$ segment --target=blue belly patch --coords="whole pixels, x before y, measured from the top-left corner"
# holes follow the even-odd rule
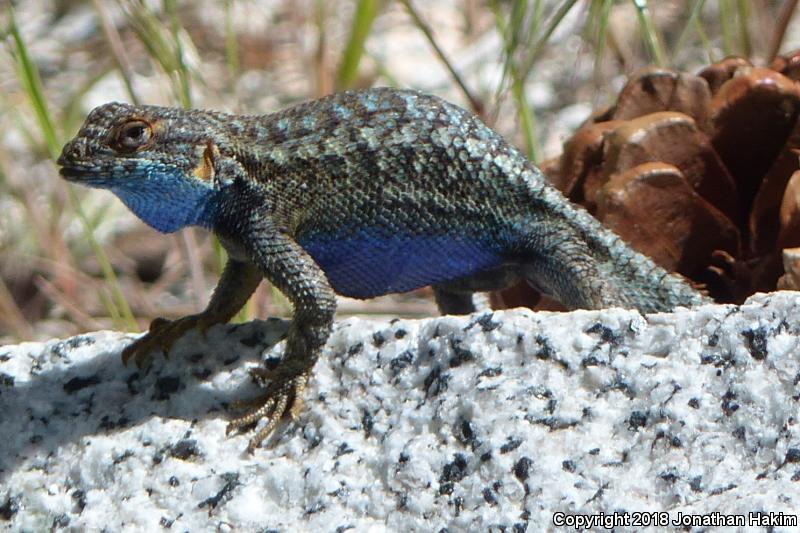
[[[299,244],[309,253],[325,272],[336,293],[355,298],[369,298],[390,293],[406,292],[421,287],[452,280],[477,273],[502,263],[503,259],[496,243],[482,242],[474,237],[455,235],[421,236],[417,235],[376,235],[363,230],[354,234],[338,237],[317,235],[298,239]]]

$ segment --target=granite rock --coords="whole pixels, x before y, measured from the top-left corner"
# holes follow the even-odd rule
[[[716,520],[767,512],[777,531],[789,531],[800,510],[800,293],[782,292],[752,297],[743,306],[715,305],[650,316],[619,309],[552,313],[518,310],[419,320],[339,320],[305,393],[305,408],[297,421],[285,420],[260,450],[246,454],[247,434],[225,436],[234,401],[258,393],[246,370],[264,356],[273,364],[280,356],[285,322],[267,321],[213,328],[205,339],[193,332],[177,343],[169,358],[155,357],[148,372],[123,367],[118,354],[133,336],[101,331],[64,340],[0,347],[0,526],[16,530],[199,530],[441,531],[536,531],[554,528],[554,520],[617,519],[618,530],[636,530],[634,518],[652,524],[695,517]]]

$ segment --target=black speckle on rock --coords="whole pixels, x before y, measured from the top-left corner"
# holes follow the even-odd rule
[[[340,444],[334,456],[334,460],[335,459],[347,454],[353,453],[355,450],[348,445],[350,444],[344,442]]]
[[[574,473],[576,469],[576,466],[573,460],[566,460],[562,462],[562,469],[567,472]]]
[[[452,503],[454,507],[455,516],[459,516],[464,506],[464,499],[462,496],[458,496],[452,499]],[[448,531],[446,528],[443,528],[445,533]]]
[[[249,348],[252,348],[261,345],[265,344],[265,339],[264,332],[260,329],[252,332],[250,335],[239,340],[241,344]]]
[[[528,478],[530,474],[530,470],[534,462],[529,458],[524,456],[514,464],[513,468],[513,472],[515,476],[520,482],[524,482]]]
[[[491,451],[488,451],[481,454],[480,458],[479,458],[481,462],[486,462],[490,461],[493,457]]]
[[[233,353],[230,357],[224,358],[222,362],[223,366],[230,366],[239,361],[240,357],[238,353]]]
[[[80,514],[85,507],[87,502],[86,497],[85,491],[81,489],[77,489],[71,493],[71,498],[73,501],[75,506],[73,512]]]
[[[441,483],[439,489],[439,494],[442,495],[450,495],[453,493],[454,487],[454,483],[450,482],[444,482],[446,483]]]
[[[457,482],[463,479],[467,473],[467,466],[468,466],[466,458],[463,454],[455,453],[453,461],[445,465],[439,480],[440,483]]]
[[[169,455],[181,460],[187,461],[202,455],[197,445],[197,441],[194,439],[184,439],[177,442],[177,443],[170,447],[169,451]]]
[[[688,401],[688,405],[694,409],[698,409],[700,405],[700,402],[698,398],[694,397]]]
[[[101,382],[100,381],[99,375],[95,374],[87,377],[76,377],[71,379],[63,385],[63,389],[67,394],[71,394],[84,388],[96,385]]]
[[[755,329],[749,329],[742,332],[742,334],[745,338],[745,345],[753,358],[757,360],[762,360],[766,358],[768,354],[767,345],[767,330],[763,326]]]
[[[454,368],[471,361],[474,360],[474,354],[469,350],[461,347],[459,341],[454,341],[452,347],[454,355],[450,358],[449,363],[450,368]]]
[[[390,361],[390,367],[392,374],[396,376],[398,374],[405,368],[409,366],[413,361],[414,357],[412,352],[407,350],[403,352],[399,355]]]
[[[728,390],[723,397],[721,406],[723,411],[726,416],[730,416],[739,409],[739,404],[732,400],[736,400],[736,395],[732,390]]]
[[[795,463],[800,462],[800,448],[788,448],[784,461],[786,463]]]
[[[118,419],[113,419],[108,415],[104,415],[100,421],[99,428],[105,431],[109,431],[117,429],[121,427],[125,427],[129,423],[129,419],[127,417],[123,416]]]
[[[600,448],[594,448],[588,451],[589,455],[595,456],[599,454],[600,450]]]
[[[264,367],[268,370],[274,370],[280,365],[282,361],[282,357],[273,355],[271,355],[264,359],[263,363],[262,363]]]
[[[524,416],[524,420],[535,425],[542,425],[554,431],[566,429],[577,426],[579,422],[579,420],[564,419],[559,417],[552,416],[540,417],[535,417],[533,414],[529,413]]]
[[[610,390],[617,390],[621,392],[630,399],[635,399],[636,393],[629,383],[621,378],[617,378],[611,385]]]
[[[601,342],[610,344],[613,346],[619,345],[622,339],[622,335],[616,333],[610,328],[598,322],[596,323],[586,330],[586,333],[599,334]]]
[[[95,344],[95,339],[90,335],[80,335],[54,344],[51,348],[51,353],[61,358],[67,357],[68,352],[82,346]]]
[[[523,440],[509,436],[506,441],[500,448],[500,453],[505,454],[516,449],[522,444]]]
[[[491,506],[496,506],[498,503],[497,499],[494,494],[491,488],[487,487],[483,489],[482,494],[485,501]]]
[[[0,387],[11,388],[14,386],[14,376],[13,376],[4,372],[0,372]]]
[[[730,352],[723,355],[711,353],[712,354],[701,354],[701,364],[707,365],[711,365],[717,368],[723,367],[728,368],[732,366],[735,366],[735,362],[733,356]]]
[[[181,389],[182,383],[180,379],[176,376],[165,376],[159,378],[155,383],[155,393],[153,399],[161,401],[166,400],[174,393]]]
[[[386,340],[384,336],[381,332],[375,332],[372,336],[372,340],[373,346],[379,348],[384,344]]]
[[[483,332],[490,332],[500,327],[501,323],[493,320],[494,313],[485,313],[479,317],[473,322],[467,325],[464,329],[465,332],[470,329],[475,325],[479,325]]]
[[[174,475],[169,478],[168,483],[171,487],[175,487],[180,486],[180,480]]]
[[[407,463],[409,461],[410,457],[407,452],[401,452],[398,458],[398,462],[401,464]]]
[[[580,365],[584,368],[595,366],[604,366],[605,364],[604,362],[599,360],[596,356],[592,355],[583,358]]]
[[[239,474],[234,472],[228,472],[230,473],[225,473],[221,476],[225,484],[216,494],[202,501],[198,504],[198,508],[209,507],[210,511],[214,509],[220,504],[229,501],[232,497],[232,493],[235,488],[241,484],[239,481]]]
[[[555,351],[549,342],[547,338],[541,335],[537,335],[535,339],[538,346],[538,350],[536,351],[535,356],[538,359],[551,359],[555,355]]]
[[[524,522],[513,523],[512,529],[513,533],[525,533],[527,530],[528,524]]]
[[[362,413],[361,423],[366,437],[370,437],[372,430],[374,426],[374,419],[371,413],[365,409]]]
[[[628,420],[629,429],[636,430],[641,427],[645,427],[647,423],[647,413],[637,410],[632,412]]]
[[[489,377],[489,378],[498,376],[502,374],[502,367],[491,367],[493,368],[488,368],[479,373],[477,377]]]
[[[744,441],[746,440],[746,432],[745,427],[741,426],[740,426],[733,431],[733,436],[739,440]]]
[[[396,509],[399,511],[408,510],[409,495],[406,493],[398,494],[398,498],[397,505]]]
[[[362,352],[364,347],[363,342],[358,342],[348,348],[347,353],[350,356],[354,356]]]
[[[708,338],[708,342],[707,343],[709,347],[715,347],[718,345],[719,341],[719,335],[715,333],[711,334]]]
[[[0,507],[0,518],[8,521],[9,520],[14,517],[19,510],[19,497],[13,497],[8,495],[5,500]]]
[[[322,502],[319,501],[304,509],[304,516],[310,516],[325,510],[328,507]],[[344,531],[352,526],[338,526],[335,531]]]
[[[62,513],[54,517],[51,527],[51,531],[54,531],[59,528],[65,528],[69,526],[70,520],[69,515]]]
[[[678,477],[676,473],[672,471],[664,471],[658,474],[659,478],[668,483],[673,483],[678,480]]]
[[[162,516],[159,521],[159,525],[166,529],[171,529],[172,525],[174,525],[174,519],[170,519],[166,517]]]
[[[12,388],[15,383],[15,378],[9,374],[0,372],[0,387]]]
[[[800,481],[800,469],[799,469],[795,471],[791,478],[791,481],[795,482]]]
[[[474,428],[470,420],[462,417],[456,422],[457,426],[454,431],[456,438],[462,445],[471,447],[474,450],[480,446],[480,442],[477,438]]]
[[[701,492],[702,490],[702,476],[697,476],[691,478],[690,483],[690,488],[691,488],[693,492]]]
[[[426,398],[434,397],[447,390],[449,381],[451,376],[443,371],[442,368],[437,366],[429,373],[424,382],[424,387],[426,391]]]
[[[407,331],[405,329],[399,328],[394,332],[394,337],[397,339],[402,339],[407,335]]]
[[[728,484],[728,485],[714,489],[709,493],[712,496],[716,496],[723,493],[736,488],[737,486],[736,484],[732,483]]]

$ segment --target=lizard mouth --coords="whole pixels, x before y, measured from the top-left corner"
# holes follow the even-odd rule
[[[64,167],[59,170],[61,176],[68,181],[77,181],[82,178],[87,176],[87,171],[74,168]]]

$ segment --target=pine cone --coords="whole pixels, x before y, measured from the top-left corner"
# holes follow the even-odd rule
[[[570,200],[580,204],[635,248],[669,271],[680,273],[701,287],[717,301],[739,303],[754,292],[775,290],[783,270],[781,250],[800,246],[800,82],[800,50],[778,58],[770,68],[756,67],[743,58],[731,57],[706,67],[696,75],[651,68],[632,76],[611,108],[594,113],[565,144],[562,156],[541,165],[546,175]],[[526,305],[548,308],[530,288],[516,287],[494,295],[492,299],[497,306]],[[797,289],[798,277],[786,273],[780,287]],[[786,264],[797,265],[791,259],[787,249]]]

